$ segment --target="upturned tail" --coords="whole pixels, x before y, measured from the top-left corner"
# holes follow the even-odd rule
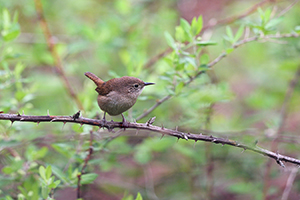
[[[94,74],[90,72],[86,72],[85,75],[86,76],[94,82],[97,86],[98,87],[100,86],[105,82],[102,80]]]

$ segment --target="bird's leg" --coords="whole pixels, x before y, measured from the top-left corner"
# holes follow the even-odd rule
[[[128,123],[125,118],[123,114],[121,114],[123,119],[122,120],[122,126],[124,127],[128,127]]]
[[[105,117],[106,113],[105,111],[103,117],[102,121],[105,123],[106,121]]]

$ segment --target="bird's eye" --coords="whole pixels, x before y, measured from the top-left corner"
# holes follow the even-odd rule
[[[137,88],[138,88],[139,85],[138,84],[134,84],[134,87]]]

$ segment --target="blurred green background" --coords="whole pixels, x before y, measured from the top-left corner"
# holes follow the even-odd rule
[[[230,46],[251,37],[299,32],[300,17],[300,6],[293,1],[179,0],[158,1],[152,0],[88,0],[70,1],[41,1],[43,13],[52,35],[51,39],[59,56],[66,76],[82,107],[81,112],[84,117],[95,118],[103,115],[102,111],[98,108],[94,83],[83,75],[89,70],[104,80],[127,75],[137,77],[147,82],[156,82],[155,86],[147,87],[131,110],[125,113],[126,120],[133,121],[163,97],[170,95],[170,99],[164,102],[146,117],[137,122],[145,122],[151,117],[156,116],[155,125],[192,133],[201,133],[235,140],[250,146],[257,143],[260,147],[294,157],[299,159],[300,89],[297,77],[293,88],[290,83],[299,67],[300,39],[295,37],[263,39],[242,45],[234,50]],[[261,155],[231,147],[201,142],[185,141],[166,136],[162,140],[159,133],[131,130],[110,132],[86,125],[81,127],[77,124],[43,123],[39,124],[15,122],[11,127],[10,121],[0,121],[0,199],[7,199],[61,199],[76,199],[77,175],[84,163],[89,145],[89,132],[93,129],[94,139],[93,144],[94,152],[85,171],[91,176],[82,187],[83,199],[134,199],[139,192],[143,199],[284,199],[287,191],[288,199],[299,199],[300,192],[299,176],[288,163],[284,170],[275,162]],[[0,0],[1,24],[0,57],[0,111],[7,113],[24,113],[28,115],[74,115],[80,108],[66,88],[50,52],[37,15],[36,3],[41,2],[32,0],[14,1]],[[201,15],[203,19],[203,28],[199,38],[186,32],[187,23]],[[40,166],[51,166],[53,178],[60,181],[58,185],[44,194],[44,188],[51,188],[43,178]],[[206,65],[225,51],[229,54],[210,69]],[[182,85],[201,70],[207,71],[186,86]],[[219,23],[224,19],[245,14],[245,17]],[[157,60],[157,56],[170,47],[173,49]],[[121,117],[108,116],[108,120],[120,121]],[[230,34],[238,35],[239,29],[241,34],[235,41]],[[287,183],[294,174],[291,188]],[[287,93],[292,97],[284,104]],[[145,65],[150,60],[156,61],[151,65]],[[250,15],[249,8],[254,8]]]

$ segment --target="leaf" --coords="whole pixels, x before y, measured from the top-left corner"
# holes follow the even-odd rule
[[[238,41],[241,36],[243,35],[244,31],[244,25],[241,25],[236,33],[234,38],[234,42]]]
[[[209,60],[209,55],[208,54],[204,54],[202,55],[201,55],[200,59],[200,63],[203,64],[207,64],[208,63],[210,59]]]
[[[230,42],[233,42],[234,39],[232,29],[231,30],[230,26],[226,26],[226,33],[228,38]]]
[[[185,83],[181,82],[176,86],[175,90],[175,94],[178,95],[182,90],[184,86],[184,84]]]
[[[196,41],[195,44],[199,46],[203,46],[216,45],[217,43],[218,42],[210,41]]]
[[[234,49],[235,48],[227,48],[225,51],[228,56]]]
[[[181,42],[185,42],[185,34],[183,28],[180,26],[176,26],[175,31],[175,37],[177,41]]]
[[[278,24],[283,21],[283,17],[278,17],[280,18],[275,18],[270,20],[265,26],[265,29],[270,29],[274,27]]]
[[[184,19],[182,17],[180,20],[180,25],[186,33],[189,33],[191,29],[191,28],[190,24]]]
[[[167,32],[164,33],[166,40],[167,44],[173,49],[175,49],[173,50],[177,49],[175,41],[171,35]]]
[[[140,193],[138,191],[137,196],[135,200],[143,200],[143,199]]]
[[[199,16],[198,19],[195,17],[193,19],[191,23],[191,31],[193,35],[194,36],[198,35],[201,31],[203,26],[203,23],[202,16]]]
[[[39,173],[42,178],[42,179],[46,181],[47,180],[46,177],[46,170],[44,166],[40,166],[39,169]]]
[[[52,170],[50,165],[48,165],[46,169],[46,179],[49,180],[50,179],[52,174]]]
[[[193,37],[191,33],[191,27],[190,25],[185,19],[181,18],[180,21],[180,25],[183,29],[185,33],[185,41],[187,41],[191,42],[193,39]]]
[[[2,14],[3,14],[2,18],[3,16],[3,28],[4,30],[9,29],[10,25],[11,25],[10,20],[10,14],[8,10],[6,9],[4,9]]]
[[[98,174],[94,173],[87,173],[89,174],[85,174],[81,175],[81,184],[89,184],[93,182],[98,176]]]

